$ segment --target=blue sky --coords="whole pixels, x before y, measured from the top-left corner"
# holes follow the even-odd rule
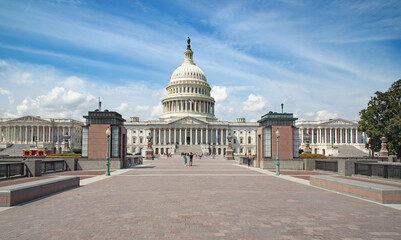
[[[205,73],[216,101],[216,115],[220,120],[233,121],[239,116],[254,121],[269,111],[281,111],[280,104],[284,102],[284,110],[295,114],[298,118],[306,120],[325,120],[331,118],[343,118],[349,120],[359,120],[358,112],[365,107],[375,91],[386,91],[393,82],[401,78],[401,1],[297,1],[293,0],[271,1],[105,1],[68,0],[52,1],[14,1],[0,0],[0,117],[15,117],[30,115],[45,117],[81,119],[88,111],[96,109],[99,96],[102,100],[104,108],[120,112],[127,119],[132,116],[139,116],[141,120],[157,119],[161,113],[161,102],[172,73],[183,62],[187,36],[191,37],[191,46],[194,53],[194,61]]]

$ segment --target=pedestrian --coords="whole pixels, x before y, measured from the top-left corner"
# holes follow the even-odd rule
[[[187,166],[187,158],[185,153],[183,159],[184,157],[184,165]]]
[[[250,166],[250,160],[251,160],[249,155],[248,153],[247,158],[248,166]]]
[[[189,161],[189,165],[192,166],[193,159],[193,155],[192,152],[190,152],[189,157],[190,158]]]

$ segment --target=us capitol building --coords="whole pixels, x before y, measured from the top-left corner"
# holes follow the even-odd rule
[[[228,143],[226,138],[229,134],[233,137],[232,144],[235,155],[242,155],[246,153],[256,154],[257,130],[259,124],[255,122],[246,122],[244,118],[237,118],[236,122],[218,121],[215,115],[215,100],[210,95],[211,89],[202,70],[193,62],[193,53],[189,37],[184,61],[174,72],[166,88],[166,95],[162,100],[163,112],[158,121],[139,121],[139,117],[132,117],[124,125],[127,130],[127,153],[143,153],[146,148],[149,134],[151,138],[154,154],[177,153],[188,152],[224,154]],[[26,116],[18,118],[0,118],[0,154],[20,154],[22,149],[28,149],[32,147],[49,149],[56,153],[64,152],[63,136],[69,135],[69,140],[71,151],[80,152],[82,148],[82,131],[83,123],[72,119],[48,119],[37,116]],[[302,150],[306,147],[305,136],[308,135],[310,139],[310,147],[313,153],[335,156],[356,156],[367,153],[365,146],[368,138],[365,134],[357,130],[358,125],[357,121],[349,121],[341,119],[331,119],[326,121],[301,121],[295,122],[295,126],[299,131],[300,140],[299,145]]]
[[[191,152],[205,152],[219,154],[224,154],[228,143],[227,140],[228,133],[233,137],[233,146],[235,153],[239,154],[250,153],[256,153],[256,134],[258,123],[245,122],[245,118],[238,118],[236,122],[232,122],[218,121],[215,115],[215,102],[214,98],[210,96],[211,88],[208,83],[204,72],[193,62],[193,52],[190,45],[190,38],[185,52],[185,60],[173,73],[170,81],[166,88],[166,95],[162,100],[163,112],[159,121],[150,121],[140,122],[138,117],[131,117],[129,121],[124,124],[127,130],[127,140],[128,152],[133,153],[137,153],[142,151],[146,148],[148,135],[152,136],[152,143],[155,154]]]

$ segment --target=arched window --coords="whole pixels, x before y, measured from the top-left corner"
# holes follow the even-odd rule
[[[133,137],[132,139],[132,143],[134,143],[135,145],[136,141],[136,137]]]
[[[249,135],[248,140],[248,144],[251,144],[252,140],[252,139]]]
[[[143,137],[140,137],[139,142],[139,143],[143,143]]]
[[[240,144],[243,144],[243,138],[241,136],[240,140]]]

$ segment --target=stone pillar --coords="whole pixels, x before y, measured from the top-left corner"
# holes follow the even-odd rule
[[[206,128],[206,144],[209,144],[209,135],[208,134],[209,130],[210,129]]]
[[[163,142],[164,145],[167,145],[167,140],[166,142],[167,138],[167,130],[165,127],[163,130],[164,133]]]
[[[344,176],[352,176],[355,172],[355,164],[356,160],[344,159],[338,159],[338,174]]]
[[[42,170],[42,160],[33,159],[29,159],[24,162],[25,164],[28,177],[36,177],[41,176]]]
[[[184,139],[185,137],[184,141],[184,145],[187,145],[187,128],[184,128],[185,133],[184,134]]]
[[[195,128],[195,145],[198,145],[198,128]]]
[[[387,143],[387,138],[383,136],[381,139],[382,143],[381,145],[381,149],[379,153],[379,157],[386,157],[390,156],[388,154],[387,145],[386,147]]]
[[[156,129],[152,129],[153,135],[153,144],[156,144]]]

